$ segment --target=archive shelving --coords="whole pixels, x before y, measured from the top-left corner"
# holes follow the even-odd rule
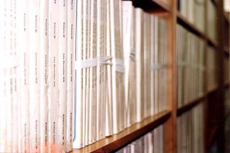
[[[177,4],[177,0],[168,0],[168,3],[158,0],[133,0],[133,6],[142,8],[145,12],[159,16],[166,19],[168,22],[168,61],[169,65],[168,74],[168,110],[167,110],[156,115],[145,119],[139,123],[135,124],[121,132],[101,140],[81,149],[76,149],[72,152],[107,152],[116,151],[137,139],[150,131],[159,125],[163,124],[165,129],[164,141],[165,139],[165,153],[177,153],[177,122],[177,117],[190,110],[202,102],[204,105],[204,150],[208,150],[217,134],[219,134],[224,138],[223,130],[224,126],[224,89],[229,88],[229,79],[224,80],[224,66],[223,59],[226,58],[229,64],[229,35],[228,37],[230,23],[223,11],[223,1],[206,0],[214,4],[217,10],[218,21],[217,22],[217,39],[215,40],[208,35],[206,30],[204,32],[199,29],[178,11]],[[176,41],[176,27],[177,23],[195,35],[204,40],[205,44],[205,53],[204,60],[207,67],[207,62],[208,46],[212,46],[217,52],[217,63],[219,68],[217,72],[217,86],[209,90],[207,87],[208,82],[204,81],[204,94],[185,105],[179,108],[177,106],[177,72],[176,49],[177,46]],[[207,1],[205,4],[205,29],[207,29],[208,24],[207,19]],[[208,79],[209,75],[204,75],[204,80],[209,80]],[[224,148],[223,143],[219,144],[220,149]]]

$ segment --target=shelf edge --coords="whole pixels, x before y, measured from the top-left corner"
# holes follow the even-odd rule
[[[137,123],[119,133],[103,139],[96,142],[95,143],[80,149],[75,149],[72,151],[73,153],[90,152],[110,152],[115,151],[120,148],[130,143],[147,133],[154,129],[156,127],[164,123],[171,115],[171,111],[167,110],[164,111],[154,116],[149,117],[145,119],[139,123]],[[123,133],[128,133],[126,134]]]
[[[190,102],[187,104],[186,104],[183,106],[177,109],[177,116],[179,116],[186,112],[190,110],[197,105],[202,102],[202,101],[205,97],[205,95],[201,96],[197,98],[191,102]]]
[[[133,4],[135,7],[139,7],[143,9],[144,11],[157,12],[165,12],[169,13],[170,11],[170,9],[169,4],[166,4],[158,0],[133,0]]]
[[[219,90],[220,88],[221,87],[216,87],[212,89],[207,92],[207,95],[211,94]]]
[[[200,31],[198,28],[197,29],[193,23],[192,23],[187,19],[178,11],[177,14],[177,23],[181,25],[189,31],[194,34],[197,35],[197,36],[202,38],[205,39],[207,38],[204,32]]]

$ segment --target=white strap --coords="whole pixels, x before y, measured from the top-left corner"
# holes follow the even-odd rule
[[[98,61],[100,65],[110,65],[112,64],[108,61],[112,60],[112,57],[110,56],[103,56],[99,57],[99,60]]]
[[[75,67],[79,69],[79,68],[81,69],[95,67],[99,64],[100,65],[108,65],[112,64],[108,61],[112,59],[112,57],[108,56],[101,56],[96,58],[79,61],[76,61],[75,65],[76,63]]]
[[[96,67],[97,65],[97,58],[92,59],[82,60],[80,64],[78,61],[78,63],[81,67],[79,68],[84,69],[85,68]]]
[[[131,49],[130,54],[130,56],[135,56],[136,54],[135,49]]]
[[[114,65],[116,65],[116,71],[119,72],[124,73],[125,70],[124,65],[124,61],[120,59],[115,59],[114,61]]]
[[[129,53],[128,54],[126,53],[124,57],[126,59],[133,58],[131,59],[135,58],[136,54],[135,49],[131,49]]]
[[[131,49],[130,56],[129,54],[130,59],[135,60],[136,54],[135,49]]]
[[[19,58],[11,56],[7,57],[4,57],[0,59],[0,68],[3,69],[14,68],[19,66],[20,65]]]
[[[95,67],[99,64],[100,65],[112,65],[109,61],[112,60],[112,57],[108,56],[101,56],[96,58],[79,61],[76,61],[75,65],[76,69],[82,69],[86,68]],[[120,59],[116,59],[113,61],[113,65],[115,65],[116,67],[116,71],[123,73],[124,73],[124,61]]]

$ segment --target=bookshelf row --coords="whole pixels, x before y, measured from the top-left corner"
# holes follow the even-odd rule
[[[73,151],[74,153],[87,152],[108,152],[115,151],[124,146],[125,146],[131,142],[135,141],[138,138],[144,135],[144,134],[161,125],[164,124],[171,115],[171,111],[164,111],[156,115],[149,117],[145,119],[139,123],[135,124],[121,132],[108,138],[103,139],[93,144],[79,150],[75,150]],[[192,101],[182,107],[177,109],[177,116],[180,116],[185,113],[192,109],[198,105],[204,102],[205,96],[206,95],[203,95]],[[212,130],[209,140],[208,145],[212,142],[213,138],[218,130],[218,126],[216,128]],[[208,92],[207,95],[212,94],[221,90],[223,90],[219,88],[217,88],[213,90]],[[229,83],[225,83],[224,87],[225,87],[227,91],[229,87]]]
[[[181,12],[177,11],[177,16],[176,14],[177,19],[177,23],[178,23],[183,26],[190,31],[195,34],[207,41],[208,41],[208,43],[214,47],[218,48],[218,43],[214,39],[207,35],[196,27],[193,22],[192,24],[186,17],[181,14]],[[170,13],[170,10],[168,6],[160,1],[156,0],[150,1],[151,0],[147,0],[141,1],[141,2],[137,0],[133,0],[134,7],[135,6],[137,6],[142,8],[148,12],[150,12],[156,10],[161,10],[158,12],[165,13]],[[225,14],[223,13],[225,20],[229,21],[228,20]],[[230,23],[228,22],[227,22],[228,26]],[[214,4],[217,2],[213,2]],[[145,7],[149,7],[148,9]]]
[[[219,37],[223,33],[222,26],[228,30],[229,23],[221,10],[222,2],[207,0],[134,0],[130,1],[106,0],[53,1],[37,0],[32,1],[27,4],[28,0],[23,0],[21,5],[15,1],[1,1],[0,10],[6,14],[2,16],[4,22],[0,22],[0,31],[5,34],[0,36],[5,48],[1,51],[3,59],[0,71],[0,78],[5,81],[0,82],[0,94],[4,99],[0,104],[0,123],[0,152],[101,152],[140,152],[179,153],[187,152],[184,147],[193,152],[203,152],[210,147],[217,134],[224,127],[218,125],[224,114],[225,95],[223,91],[229,90],[229,36]]]
[[[156,115],[149,117],[145,119],[139,123],[137,123],[126,129],[120,133],[117,134],[107,138],[101,140],[93,144],[78,150],[74,150],[73,152],[75,153],[86,152],[109,152],[116,151],[125,146],[131,142],[135,141],[138,138],[142,136],[150,131],[155,128],[158,127],[166,122],[171,116],[171,111],[166,110]],[[177,109],[177,116],[180,116],[196,107],[204,102],[206,95],[203,95],[192,101],[182,107]],[[218,130],[217,126],[211,133],[208,144],[212,142],[213,138]],[[207,95],[209,95],[217,92],[223,89],[217,88],[213,90],[208,92]],[[228,89],[229,87],[229,83],[225,83],[224,87]]]
[[[207,46],[209,46],[218,50],[219,44],[219,43],[209,36],[205,34],[205,32],[200,31],[194,24],[189,21],[183,16],[182,17],[181,13],[176,11],[177,12],[175,16],[176,16],[177,23],[182,26],[189,31],[199,37],[205,41]],[[163,14],[163,16],[166,16],[174,11],[175,13],[175,10],[171,10],[170,7],[160,1],[154,0],[156,1],[147,1],[149,0],[142,1],[134,0],[133,2],[134,6],[137,6],[142,8],[147,12],[151,14],[154,13],[158,14],[159,13]],[[218,85],[211,87],[203,94],[204,95],[199,96],[185,105],[179,108],[176,108],[176,112],[177,116],[180,116],[191,110],[197,106],[203,103],[206,103],[208,95],[209,96],[215,94],[222,91],[222,87]],[[211,131],[210,137],[206,139],[205,149],[206,149],[208,148],[206,147],[211,145],[216,135],[220,130],[220,126],[214,127]],[[224,88],[228,89],[229,87],[229,83],[227,80],[224,84]],[[157,125],[152,126],[152,128],[159,126],[163,123],[169,122],[167,120],[163,120],[165,121],[160,123],[156,126]],[[123,144],[120,145],[115,147],[117,148],[112,150],[114,151],[114,150],[118,151],[117,147],[118,148],[121,148],[125,145]],[[228,49],[225,49],[224,51],[228,57],[229,55]],[[116,145],[120,143],[113,142],[115,143],[110,143],[110,145]],[[173,112],[174,111],[170,112],[170,117],[173,117]],[[132,138],[134,139],[130,142],[132,142],[137,139],[136,138]],[[176,1],[171,1],[172,4]],[[80,151],[82,151],[87,148],[82,148],[84,149]],[[205,52],[206,55],[209,52]],[[155,121],[151,122],[155,124]],[[145,133],[146,133],[150,131],[146,131]],[[133,133],[134,136],[137,135]],[[132,134],[128,136],[131,137]],[[144,127],[140,128],[143,129]],[[217,6],[216,3],[215,6]],[[164,118],[164,116],[161,117]],[[170,118],[167,119],[170,120]],[[126,145],[130,143],[125,144]],[[229,60],[228,58],[226,59]]]

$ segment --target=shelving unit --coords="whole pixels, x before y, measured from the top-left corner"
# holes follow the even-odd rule
[[[108,152],[115,151],[124,146],[132,142],[143,135],[152,130],[159,125],[164,124],[165,132],[165,153],[176,153],[177,151],[176,145],[177,141],[176,127],[177,117],[190,110],[197,105],[204,102],[205,124],[204,134],[205,142],[204,147],[206,151],[209,148],[215,137],[221,131],[222,125],[214,125],[211,121],[213,118],[210,113],[210,109],[216,101],[214,101],[216,99],[218,99],[218,110],[214,111],[216,112],[220,111],[218,115],[215,116],[215,120],[216,119],[223,117],[223,104],[224,106],[223,89],[225,88],[229,88],[229,82],[224,83],[223,78],[223,63],[222,61],[225,55],[229,56],[229,48],[226,49],[226,45],[223,43],[223,39],[229,39],[228,36],[222,38],[221,36],[229,34],[224,32],[224,28],[228,27],[230,23],[226,18],[223,12],[223,1],[213,1],[218,11],[218,34],[217,42],[211,39],[207,34],[207,29],[204,33],[197,28],[184,17],[180,13],[177,9],[177,0],[169,0],[169,4],[166,4],[159,0],[133,0],[133,6],[141,8],[147,12],[153,14],[164,14],[164,16],[168,21],[168,41],[169,39],[168,60],[169,64],[168,81],[169,88],[168,89],[168,111],[165,111],[155,116],[146,119],[139,123],[132,126],[117,134],[99,141],[93,144],[81,149],[72,151],[75,153],[82,152]],[[208,54],[207,50],[207,46],[209,45],[215,48],[218,52],[218,64],[220,67],[220,73],[218,76],[218,86],[208,91],[207,88],[207,81],[204,82],[205,86],[205,92],[203,96],[198,97],[192,101],[181,108],[177,108],[177,78],[176,49],[176,24],[180,24],[189,31],[201,38],[205,41],[205,54]],[[207,12],[205,13],[205,19],[207,20]],[[206,74],[204,80],[207,80],[208,76]],[[210,101],[211,97],[214,97],[213,101]],[[205,25],[207,26],[207,21],[206,21]],[[225,24],[228,26],[223,26]],[[206,6],[207,9],[207,3]]]

